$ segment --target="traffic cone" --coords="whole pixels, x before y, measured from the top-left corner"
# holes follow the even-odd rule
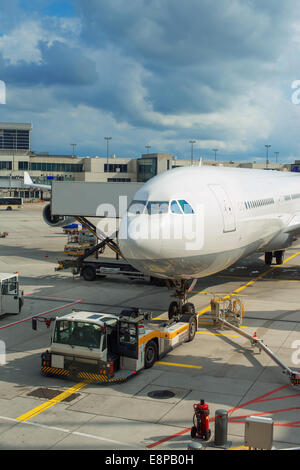
[[[253,337],[255,339],[257,339],[257,335],[255,331]]]

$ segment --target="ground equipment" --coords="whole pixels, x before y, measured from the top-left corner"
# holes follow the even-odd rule
[[[231,329],[239,334],[249,340],[253,348],[258,348],[259,352],[264,351],[282,370],[282,372],[288,376],[292,385],[296,386],[300,386],[300,373],[290,368],[269,348],[264,344],[263,340],[257,338],[256,331],[253,336],[249,334],[240,328],[244,314],[244,305],[237,297],[228,295],[220,299],[216,297],[211,300],[211,313],[214,325],[218,327]]]
[[[123,382],[141,370],[152,367],[156,360],[162,357],[181,343],[194,340],[197,327],[197,317],[193,315],[186,315],[180,322],[170,321],[161,321],[155,324],[151,313],[142,312],[138,309],[128,309],[122,311],[120,316],[103,313],[87,312],[74,310],[71,314],[56,318],[50,348],[42,354],[41,371],[43,375],[57,376],[77,380],[85,380],[103,384]],[[33,329],[37,329],[37,318],[33,318]],[[44,318],[45,323],[49,327],[49,319]]]
[[[83,255],[88,252],[89,249],[97,244],[97,239],[90,231],[86,229],[82,229],[74,233],[68,233],[68,239],[67,243],[64,248],[64,254],[71,256],[79,256]]]
[[[191,429],[191,437],[193,438],[198,437],[204,440],[208,441],[211,436],[211,431],[209,428],[209,407],[205,400],[201,399],[200,403],[194,404],[193,406],[194,408],[193,425]]]
[[[20,313],[24,303],[24,295],[22,290],[20,290],[18,275],[17,273],[13,274],[5,273],[0,273],[0,315],[9,314],[18,314]]]

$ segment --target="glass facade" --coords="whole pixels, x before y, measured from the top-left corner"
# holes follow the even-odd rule
[[[60,163],[48,163],[41,162],[37,163],[31,163],[30,166],[30,170],[33,171],[58,172],[71,173],[78,173],[83,172],[83,164]]]
[[[127,164],[104,164],[104,172],[114,172],[127,173]]]
[[[19,161],[18,164],[18,170],[28,170],[29,168],[29,162],[27,162]]]
[[[0,129],[0,150],[30,150],[30,130],[8,129]]]
[[[12,170],[12,162],[10,161],[0,161],[0,170]]]
[[[143,158],[138,160],[137,179],[138,182],[145,182],[157,174],[157,158]]]
[[[108,177],[107,182],[131,182],[131,179],[129,178],[109,178]]]

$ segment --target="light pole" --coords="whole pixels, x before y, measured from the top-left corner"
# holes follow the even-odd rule
[[[78,145],[76,144],[72,143],[69,145],[71,145],[73,150],[72,153],[72,157],[76,156],[75,155],[75,147]]]
[[[268,168],[269,161],[268,156],[268,151],[271,146],[270,144],[266,144],[265,146],[267,150],[266,151],[266,168]]]
[[[150,145],[146,145],[145,147],[147,150],[147,154],[149,154],[149,149],[152,147]]]
[[[216,160],[216,155],[218,151],[218,149],[213,149],[213,151],[215,154],[215,162]]]
[[[104,137],[104,138],[107,142],[107,170],[108,172],[108,167],[109,151],[109,141],[113,138],[111,137]]]
[[[276,163],[278,163],[278,158],[279,152],[274,152],[276,159]]]
[[[191,165],[193,165],[193,147],[196,142],[195,140],[190,140],[189,142],[191,145]]]

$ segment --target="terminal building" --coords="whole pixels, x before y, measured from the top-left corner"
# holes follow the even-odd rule
[[[157,174],[176,167],[187,166],[191,165],[191,161],[178,159],[170,153],[151,153],[143,154],[139,157],[117,158],[114,154],[108,157],[78,157],[74,155],[51,155],[47,152],[37,153],[31,150],[31,141],[32,123],[5,123],[1,122],[0,127],[0,195],[18,196],[33,200],[43,198],[43,192],[23,187],[24,170],[28,172],[35,183],[51,184],[51,180],[66,181],[105,182],[145,182]],[[265,163],[228,162],[204,161],[201,164],[210,165],[218,165],[249,168],[265,168]],[[270,169],[290,171],[299,171],[300,165],[296,160],[295,165],[287,164],[269,164]]]

